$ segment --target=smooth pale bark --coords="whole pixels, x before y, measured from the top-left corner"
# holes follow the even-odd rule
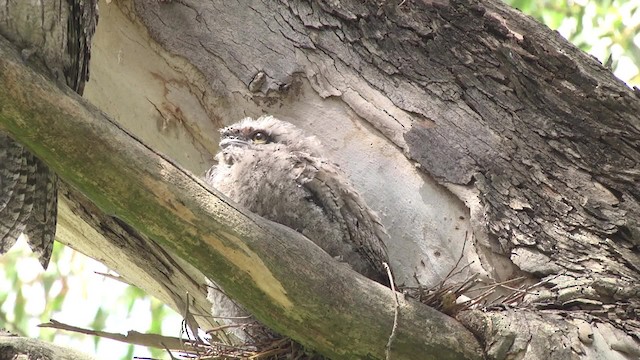
[[[374,209],[380,209],[393,240],[389,245],[391,265],[402,283],[434,284],[450,271],[461,252],[467,229],[471,235],[461,263],[488,284],[524,276],[521,286],[542,283],[512,304],[522,307],[517,311],[491,310],[466,314],[461,319],[483,339],[490,357],[524,356],[534,358],[590,357],[596,352],[613,359],[638,355],[640,259],[637,248],[640,243],[640,149],[640,93],[614,77],[609,70],[551,30],[499,1],[375,2],[348,1],[256,1],[241,3],[188,1],[166,4],[137,0],[132,12],[162,49],[163,58],[182,67],[171,55],[188,60],[183,73],[189,74],[196,94],[206,94],[202,106],[211,104],[210,123],[227,123],[245,114],[254,115],[266,112],[299,124],[325,141],[337,160],[360,186]],[[431,190],[440,184],[450,191],[449,198]],[[498,287],[496,294],[509,294],[513,290]],[[462,201],[464,212],[456,210]]]
[[[391,332],[395,306],[393,295],[389,289],[353,273],[349,268],[339,265],[325,253],[296,232],[239,210],[212,192],[194,176],[161,157],[112,122],[103,114],[68,90],[60,88],[25,66],[15,50],[3,40],[0,55],[0,120],[2,127],[37,154],[69,184],[84,194],[103,211],[125,222],[147,236],[170,248],[224,287],[228,294],[252,311],[261,321],[315,349],[335,358],[371,357],[384,358],[384,347]],[[480,352],[475,338],[456,321],[415,301],[402,300],[399,310],[400,320],[392,350],[393,359],[412,359],[419,353],[424,358],[479,358]]]
[[[452,269],[463,252],[461,278],[477,272],[486,284],[526,276],[524,285],[545,282],[518,302],[519,310],[494,307],[458,317],[482,339],[490,358],[514,357],[556,359],[602,356],[613,359],[638,356],[638,305],[640,213],[638,183],[640,128],[638,91],[629,89],[593,58],[581,52],[551,30],[498,1],[411,2],[313,1],[124,1],[101,3],[101,21],[95,40],[87,98],[155,150],[167,155],[198,175],[209,166],[218,141],[216,129],[242,117],[268,113],[294,123],[323,140],[330,158],[340,164],[382,219],[391,234],[390,262],[399,283],[435,285]],[[79,200],[77,194],[70,194],[61,239],[108,264],[126,278],[181,310],[186,305],[184,288],[194,295],[190,306],[199,313],[206,311],[198,270],[136,233],[122,222]],[[80,225],[81,231],[68,231],[78,213],[92,226]],[[115,235],[102,237],[90,227],[117,228]],[[83,244],[83,237],[97,243]],[[507,287],[495,293],[511,293]]]

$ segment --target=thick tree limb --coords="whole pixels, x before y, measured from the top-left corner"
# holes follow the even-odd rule
[[[260,104],[260,110],[317,125],[312,132],[333,131],[328,140],[341,142],[334,129],[347,134],[351,122],[366,123],[420,164],[423,171],[457,192],[470,211],[474,250],[483,269],[491,279],[505,280],[525,273],[533,284],[542,281],[548,285],[526,296],[525,303],[532,308],[542,303],[552,314],[529,316],[530,326],[516,317],[528,312],[507,313],[496,309],[486,313],[485,326],[474,327],[487,346],[494,347],[492,338],[505,338],[495,344],[495,356],[567,357],[563,351],[549,354],[545,350],[565,341],[532,330],[536,322],[575,340],[577,326],[566,326],[592,312],[597,317],[620,320],[630,335],[637,327],[638,240],[640,204],[638,194],[638,97],[604,67],[543,25],[498,1],[407,2],[315,1],[253,1],[250,7],[213,0],[204,2],[187,0],[164,6],[152,1],[135,0],[135,12],[153,37],[165,51],[184,57],[208,78],[205,90],[216,89],[216,100],[231,101],[231,108],[252,114],[251,101]],[[446,225],[451,223],[435,197],[415,201],[420,191],[413,190],[388,203],[390,231],[408,229],[411,239],[423,238],[412,229],[433,235],[432,229],[423,230],[422,224],[430,222],[414,208],[405,213],[400,203],[410,202],[430,205]],[[390,251],[401,259],[395,269],[420,275],[423,269],[439,269],[443,260],[428,261],[431,254],[440,254],[437,239],[423,239],[430,249],[416,253],[419,263],[400,246]],[[352,159],[345,168],[376,168],[349,150],[344,156]],[[375,183],[384,183],[388,170],[403,162],[397,160],[373,176]],[[407,185],[387,186],[379,192],[385,196]],[[353,111],[344,110],[335,115],[328,110],[336,103]],[[396,222],[413,218],[420,220],[410,226],[398,226]],[[595,334],[601,320],[586,317]],[[313,96],[329,99],[314,107]],[[573,355],[589,353],[577,347],[572,349]],[[510,324],[510,334],[501,331],[506,323]],[[402,244],[402,232],[392,246]],[[556,315],[572,311],[558,322]],[[452,242],[440,246],[451,251]],[[601,351],[615,346],[596,346]],[[452,230],[447,238],[457,238]]]
[[[144,234],[168,246],[224,287],[227,292],[254,313],[257,318],[277,330],[333,358],[383,358],[385,345],[392,327],[395,304],[391,291],[339,265],[325,253],[299,234],[238,209],[213,193],[196,178],[155,153],[113,123],[103,114],[66,89],[61,89],[24,65],[18,54],[6,41],[1,40],[0,49],[0,126],[26,145],[58,173],[60,177],[83,193],[105,212],[133,226]],[[431,358],[443,359],[480,358],[479,346],[471,334],[453,319],[413,301],[403,300],[400,304],[399,326],[391,353],[394,359]]]

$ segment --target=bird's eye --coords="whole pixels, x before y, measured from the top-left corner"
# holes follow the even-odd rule
[[[269,138],[269,137],[266,133],[261,131],[256,131],[258,132],[253,133],[252,137],[252,141],[256,144],[264,144],[268,142]]]

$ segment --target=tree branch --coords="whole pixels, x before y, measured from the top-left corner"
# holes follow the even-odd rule
[[[52,344],[44,341],[16,336],[3,334],[0,334],[0,359],[39,359],[50,360],[54,359],[75,360],[95,360],[95,358],[89,356],[71,349]]]
[[[236,208],[211,190],[191,174],[158,155],[69,90],[57,87],[40,74],[25,66],[14,48],[2,38],[0,48],[0,126],[28,147],[58,173],[62,179],[83,193],[105,212],[126,222],[147,236],[167,246],[225,288],[226,292],[241,303],[267,325],[333,358],[384,358],[387,340],[392,329],[395,305],[394,295],[390,290],[339,265],[319,248],[298,233]],[[414,301],[400,299],[398,328],[391,353],[393,359],[412,359],[418,354],[425,359],[480,359],[479,345],[474,337],[455,320]]]

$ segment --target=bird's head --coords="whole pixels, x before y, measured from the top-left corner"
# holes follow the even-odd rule
[[[263,116],[257,119],[246,118],[237,123],[221,129],[221,134],[220,147],[223,153],[231,153],[241,151],[244,149],[278,151],[282,150],[292,152],[304,152],[318,157],[320,146],[318,140],[314,137],[307,136],[298,128],[292,124],[284,121],[279,120],[271,116]]]

